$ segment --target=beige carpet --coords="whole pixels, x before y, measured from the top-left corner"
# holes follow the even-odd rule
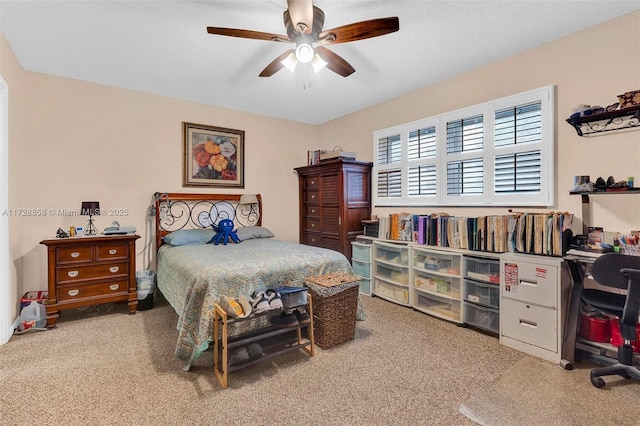
[[[597,389],[590,384],[589,373],[592,365],[579,363],[577,369],[569,371],[547,362],[531,358],[524,358],[513,366],[473,398],[461,405],[460,411],[478,423],[485,425],[640,425],[640,385],[615,376],[605,378],[607,384],[605,388]]]
[[[212,373],[212,352],[206,352],[188,373],[182,370],[183,364],[174,357],[177,316],[170,306],[157,298],[153,309],[128,316],[126,304],[104,305],[97,310],[64,311],[55,330],[13,336],[8,343],[0,347],[0,425],[214,425],[380,425],[403,424],[430,425],[474,425],[473,421],[459,411],[463,402],[479,416],[496,413],[493,418],[485,417],[488,424],[541,424],[548,425],[587,424],[610,424],[614,421],[594,422],[602,409],[615,415],[623,406],[618,396],[634,392],[636,406],[640,400],[640,387],[614,387],[608,390],[593,390],[590,383],[579,378],[580,371],[566,372],[557,366],[531,367],[536,365],[524,354],[499,344],[498,339],[377,298],[362,297],[368,320],[357,323],[356,339],[327,350],[318,349],[314,358],[297,351],[231,374],[228,389],[222,389]],[[566,408],[549,409],[553,403],[550,388],[567,397]],[[586,395],[598,401],[604,393],[609,399],[598,405],[583,402]],[[552,384],[540,375],[548,370],[555,379]],[[483,411],[477,408],[501,407]]]

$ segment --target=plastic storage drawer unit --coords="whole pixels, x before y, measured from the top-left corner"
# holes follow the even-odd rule
[[[276,290],[280,293],[284,309],[288,309],[307,304],[307,289],[303,287],[283,287]]]

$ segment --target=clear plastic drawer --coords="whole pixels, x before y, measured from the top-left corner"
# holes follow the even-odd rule
[[[374,279],[374,293],[379,296],[396,302],[401,304],[408,305],[409,301],[409,292],[408,287],[405,287],[386,282],[379,279]]]
[[[495,333],[499,333],[499,310],[490,308],[483,307],[471,304],[465,302],[463,308],[463,319],[464,323]]]
[[[405,265],[407,265],[408,259],[408,250],[406,246],[395,246],[390,244],[386,245],[378,244],[374,244],[374,248],[375,252],[374,255],[376,259],[387,262]]]
[[[474,303],[494,308],[499,308],[500,296],[500,289],[498,285],[487,283],[482,283],[466,280],[465,279],[464,300]]]
[[[498,284],[500,283],[500,264],[498,259],[483,259],[479,258],[465,257],[465,262],[466,266],[465,277],[476,280]]]
[[[446,274],[459,275],[460,271],[460,256],[446,253],[438,253],[420,250],[419,248],[414,248],[413,265],[414,267]]]
[[[409,281],[409,276],[407,267],[398,266],[380,263],[374,263],[374,275],[384,279],[392,281],[404,285],[408,285]]]
[[[440,294],[444,296],[454,298],[459,300],[461,295],[460,284],[460,280],[441,276],[433,276],[427,273],[416,270],[414,270],[414,275],[413,286],[429,292]]]
[[[461,302],[424,293],[414,290],[415,292],[413,302],[415,308],[440,316],[447,319],[460,322],[461,318],[460,306]]]

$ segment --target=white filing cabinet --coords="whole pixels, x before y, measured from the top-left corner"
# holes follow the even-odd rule
[[[500,256],[500,343],[529,354],[556,363],[562,363],[563,331],[564,320],[570,287],[570,279],[562,258],[506,253]]]

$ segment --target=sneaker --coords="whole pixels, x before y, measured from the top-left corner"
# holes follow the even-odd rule
[[[240,364],[249,361],[250,357],[248,351],[246,347],[242,347],[238,349],[229,357],[228,364],[230,366]]]
[[[310,323],[311,322],[309,314],[305,311],[301,311],[297,309],[295,311],[294,309],[294,314],[297,320],[300,325],[305,325]]]
[[[256,290],[252,294],[249,300],[254,314],[258,314],[269,310],[269,302],[264,292]]]
[[[299,325],[298,321],[296,317],[293,313],[288,313],[284,312],[278,316],[273,316],[270,320],[271,324],[277,327],[293,327]]]
[[[264,353],[261,346],[257,343],[252,343],[247,346],[247,350],[249,358],[253,360],[254,359],[262,357]]]
[[[269,302],[269,309],[272,310],[282,309],[283,308],[283,304],[282,302],[280,293],[277,291],[272,289],[268,289],[265,294]]]

